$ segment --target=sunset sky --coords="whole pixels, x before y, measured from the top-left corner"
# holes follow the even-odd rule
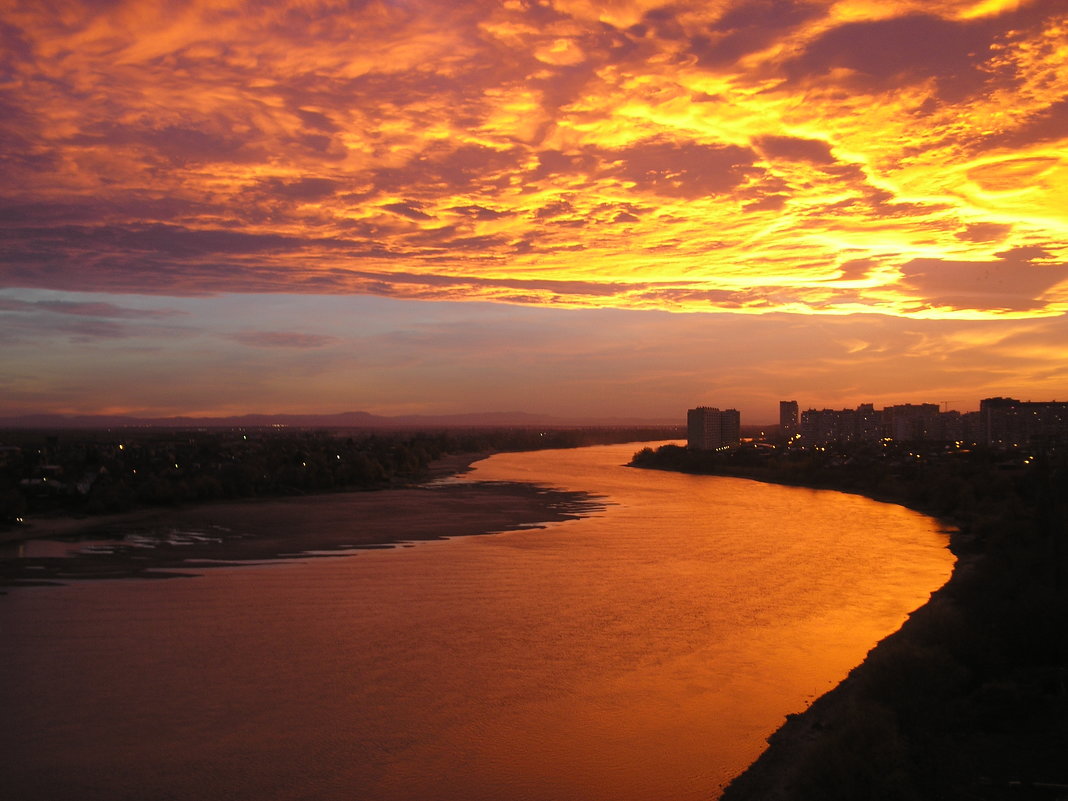
[[[679,0],[449,2],[425,0],[0,0],[0,415],[43,412],[207,415],[362,410],[384,415],[519,410],[557,415],[683,418],[688,405],[739,407],[745,423],[776,420],[778,399],[797,399],[803,408],[928,401],[967,411],[988,395],[1068,401],[1068,4],[1063,0]]]

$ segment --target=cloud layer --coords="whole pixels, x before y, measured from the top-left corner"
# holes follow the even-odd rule
[[[844,314],[868,312],[922,319],[1030,318],[1062,315],[1068,308],[1068,18],[1062,0],[809,0],[685,2],[557,0],[447,3],[428,0],[304,0],[300,2],[58,0],[5,4],[0,31],[0,287],[176,295],[247,293],[370,294],[404,299],[477,300],[559,307]],[[239,335],[257,346],[316,350],[332,341],[255,331]]]

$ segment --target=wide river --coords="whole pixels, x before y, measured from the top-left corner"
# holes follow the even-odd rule
[[[784,717],[828,690],[947,580],[954,562],[938,522],[911,511],[852,495],[624,467],[636,444],[492,456],[460,481],[527,481],[604,495],[608,506],[591,517],[528,530],[268,565],[210,569],[193,579],[87,581],[62,587],[16,588],[0,599],[0,774],[6,797],[23,801],[95,801],[103,799],[389,801],[681,801],[717,798],[723,784],[753,761]]]

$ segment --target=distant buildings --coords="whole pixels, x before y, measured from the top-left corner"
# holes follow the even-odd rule
[[[791,439],[799,433],[799,407],[796,400],[789,401],[780,401],[779,406],[779,419],[780,433],[783,438],[787,440]]]
[[[1003,446],[1021,445],[1039,441],[1068,440],[1068,402],[1023,402],[1011,398],[995,397],[982,400],[980,404],[979,425],[981,440],[985,444]]]
[[[855,442],[867,439],[864,434],[868,426],[862,423],[861,419],[866,417],[865,411],[870,408],[874,413],[874,408],[866,404],[855,409],[811,409],[801,412],[801,441],[807,444],[822,442]],[[878,434],[870,439],[878,440]]]
[[[900,404],[876,410],[872,404],[862,404],[855,409],[831,410],[807,410],[801,414],[801,443],[816,444],[858,442],[874,442],[885,438],[901,442],[946,441],[978,441],[978,413],[964,415],[956,411],[941,412],[937,404]]]
[[[714,407],[698,407],[687,411],[687,423],[688,445],[691,449],[702,450],[716,450],[738,444],[740,439],[740,413],[734,409],[721,410]]]
[[[965,442],[1006,447],[1027,445],[1058,440],[1068,442],[1068,402],[1022,402],[1016,399],[996,397],[981,400],[979,412],[942,411],[936,403],[892,405],[877,411],[872,404],[862,404],[854,409],[809,409],[801,412],[798,427],[793,422],[796,406],[794,401],[780,401],[780,437],[790,441],[798,432],[800,444],[874,442],[885,438],[899,442]]]
[[[779,401],[779,440],[804,445],[875,442],[890,440],[897,442],[922,442],[973,443],[998,447],[1017,447],[1047,444],[1055,442],[1068,445],[1068,402],[1023,402],[1014,398],[994,397],[981,400],[979,412],[962,413],[955,410],[942,410],[937,403],[897,404],[878,410],[871,404],[861,404],[854,409],[810,409],[800,412],[797,400]],[[697,407],[687,411],[688,447],[697,450],[715,450],[740,444],[740,415],[737,410],[712,407]]]
[[[820,410],[810,409],[801,414],[800,432],[802,442],[809,443],[875,441],[881,437],[881,419],[872,404],[863,404],[854,409],[833,410],[829,409]]]
[[[882,428],[885,435],[896,441],[920,441],[944,439],[940,419],[941,412],[938,404],[904,404],[887,407],[882,411]]]

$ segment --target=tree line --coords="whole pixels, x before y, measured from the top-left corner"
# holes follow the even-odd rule
[[[674,435],[659,428],[601,428],[535,429],[508,428],[429,431],[325,431],[285,429],[195,430],[187,431],[127,429],[106,431],[62,432],[11,431],[0,434],[3,458],[0,464],[0,525],[10,525],[23,515],[56,513],[89,515],[120,512],[143,506],[161,506],[218,500],[379,489],[423,479],[432,461],[450,454],[529,450],[657,439]]]

